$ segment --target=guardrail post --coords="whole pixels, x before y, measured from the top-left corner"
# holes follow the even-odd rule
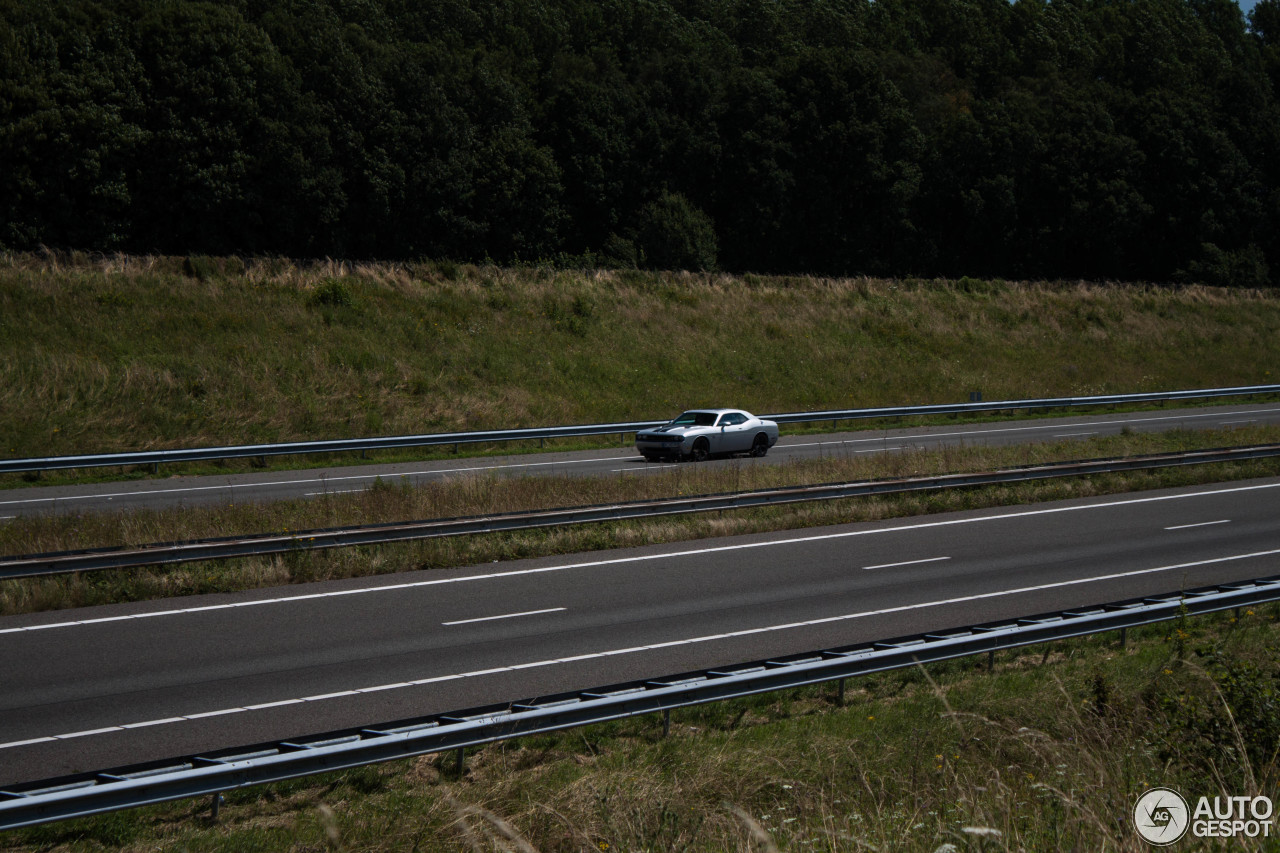
[[[456,749],[455,767],[455,771],[458,778],[462,778],[464,771],[464,765],[465,747],[460,747]]]
[[[990,672],[994,670],[995,654],[995,650],[991,649],[988,653],[987,669]]]
[[[669,736],[670,730],[670,722],[671,712],[669,708],[663,711],[663,738]]]
[[[159,469],[159,462],[153,462],[151,467],[153,475],[158,475]]]
[[[218,821],[220,803],[221,804],[224,800],[222,793],[214,793],[211,798],[210,815],[210,821]]]
[[[1127,633],[1127,628],[1123,626],[1120,630],[1120,646],[1122,649],[1126,647]]]
[[[838,679],[837,698],[837,704],[842,707],[845,703],[845,693],[846,679]]]

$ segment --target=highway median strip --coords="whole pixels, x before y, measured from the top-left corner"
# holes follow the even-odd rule
[[[1202,450],[1016,467],[987,472],[888,479],[748,491],[479,516],[364,525],[240,537],[153,543],[135,548],[108,548],[0,557],[0,579],[28,577],[94,570],[128,568],[379,544],[462,535],[707,512],[918,491],[948,489],[1086,475],[1279,457],[1280,443],[1211,450]]]

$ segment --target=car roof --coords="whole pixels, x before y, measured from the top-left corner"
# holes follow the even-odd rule
[[[738,409],[724,408],[722,409],[691,409],[685,410],[685,413],[693,412],[700,413],[709,413],[718,415],[728,413],[735,413],[748,414],[744,410]]]

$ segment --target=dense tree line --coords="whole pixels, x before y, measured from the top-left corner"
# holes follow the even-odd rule
[[[1280,0],[1262,0],[1247,20],[1230,0],[515,0],[0,0],[0,247],[397,258],[428,257],[793,272],[1078,277],[1264,284],[1280,263]]]

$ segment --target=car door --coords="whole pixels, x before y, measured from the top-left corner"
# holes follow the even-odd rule
[[[744,452],[750,449],[750,434],[747,415],[739,412],[724,414],[720,420],[723,427],[721,435],[721,452]]]

